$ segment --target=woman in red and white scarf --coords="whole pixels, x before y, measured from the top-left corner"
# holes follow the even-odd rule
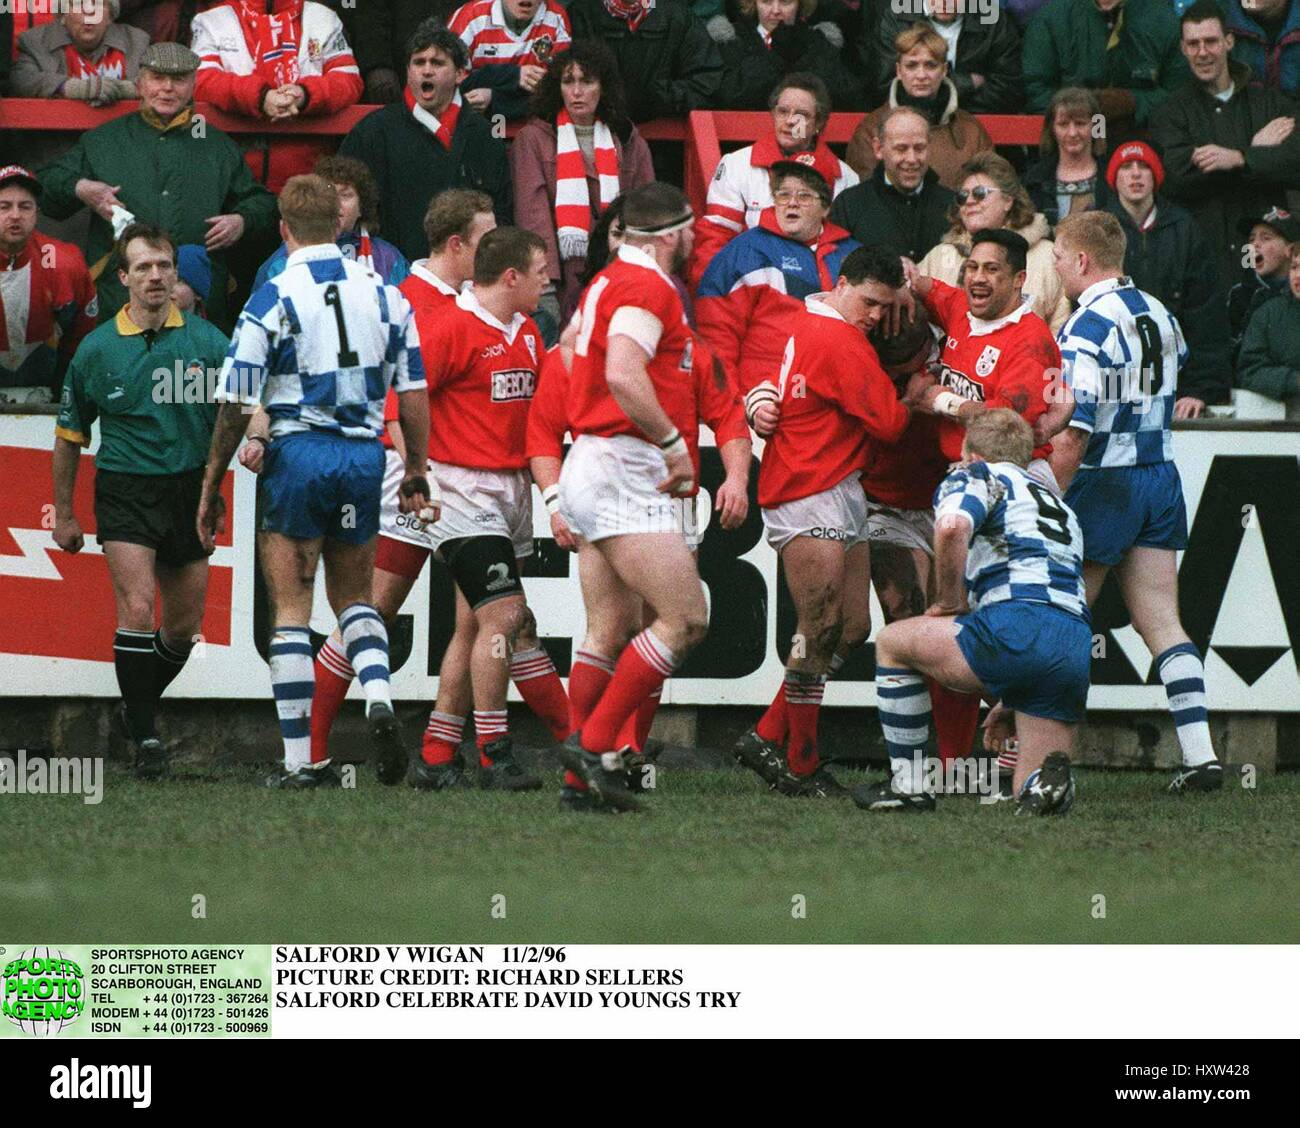
[[[299,115],[328,116],[358,102],[364,89],[361,77],[338,14],[314,0],[233,0],[194,17],[192,48],[200,57],[195,96],[198,102],[210,102],[224,111],[282,122]],[[245,155],[257,179],[276,193],[291,176],[308,172],[327,149],[323,142],[276,138],[272,143],[264,139]]]
[[[570,316],[581,292],[580,280],[593,223],[617,195],[655,179],[648,146],[625,115],[622,87],[613,56],[601,42],[576,40],[568,52],[554,58],[533,96],[533,116],[516,137],[510,155],[514,189],[516,224],[539,234],[546,243],[552,287],[544,296],[541,311],[555,320],[557,328]]]

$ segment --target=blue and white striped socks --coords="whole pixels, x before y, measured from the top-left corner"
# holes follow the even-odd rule
[[[1161,680],[1165,687],[1181,750],[1184,767],[1193,767],[1215,760],[1208,724],[1203,660],[1195,645],[1189,641],[1169,648],[1156,657],[1156,662]]]
[[[310,740],[311,706],[315,688],[313,662],[309,630],[305,627],[279,627],[270,640],[269,659],[271,678],[285,751],[285,769],[291,773],[311,766]]]
[[[355,603],[343,609],[338,620],[345,651],[365,695],[368,715],[372,706],[382,703],[391,707],[388,642],[386,628],[382,618],[373,606],[362,603]]]
[[[920,794],[923,790],[923,762],[931,720],[931,702],[925,678],[912,670],[878,665],[876,671],[876,684],[879,717],[890,761],[894,789],[908,794]]]

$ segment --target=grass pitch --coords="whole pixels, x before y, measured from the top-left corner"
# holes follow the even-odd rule
[[[1243,790],[1233,772],[1219,796],[1167,796],[1168,774],[1079,771],[1077,808],[1065,819],[1028,820],[968,797],[945,798],[934,815],[868,815],[847,802],[792,800],[765,792],[747,772],[661,771],[647,816],[577,816],[557,809],[558,773],[547,773],[548,790],[530,795],[430,794],[382,787],[361,767],[356,790],[302,794],[263,792],[248,768],[215,769],[210,776],[146,786],[112,766],[97,807],[68,796],[0,796],[6,862],[0,873],[0,923],[8,936],[38,936],[51,943],[356,942],[859,942],[1295,942],[1300,939],[1300,776],[1261,777],[1255,790]],[[190,915],[194,894],[206,897],[207,919]],[[492,917],[493,897],[505,896],[505,919]],[[806,918],[792,914],[796,896],[804,897]],[[857,784],[866,777],[843,769],[842,782]]]

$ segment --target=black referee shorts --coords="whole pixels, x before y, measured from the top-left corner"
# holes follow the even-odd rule
[[[118,541],[142,545],[155,550],[157,562],[178,567],[207,556],[198,538],[195,526],[205,467],[200,467],[174,475],[144,475],[98,470],[95,481],[95,515],[99,542]]]

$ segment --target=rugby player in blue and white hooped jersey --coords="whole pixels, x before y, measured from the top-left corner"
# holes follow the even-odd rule
[[[1222,783],[1222,769],[1214,753],[1208,725],[1202,656],[1181,625],[1178,609],[1176,553],[1187,546],[1187,520],[1180,478],[1173,460],[1171,422],[1176,416],[1178,374],[1188,354],[1179,324],[1156,298],[1136,288],[1122,270],[1126,238],[1116,218],[1103,211],[1070,216],[1058,226],[1054,256],[1066,293],[1079,307],[1058,333],[1065,379],[1072,386],[1077,404],[1069,427],[1055,439],[1050,461],[1067,500],[1078,516],[1084,533],[1086,588],[1091,606],[1113,567],[1133,624],[1153,656],[1173,714],[1183,765],[1169,787],[1174,792],[1218,790]]]
[[[1076,517],[1058,496],[1026,472],[1034,449],[1033,429],[1016,412],[1000,407],[968,423],[960,464],[936,490],[935,553],[936,599],[924,615],[895,621],[883,628],[876,641],[876,684],[880,719],[891,764],[891,779],[855,790],[856,804],[871,811],[934,810],[933,781],[922,759],[929,733],[931,708],[926,676],[958,692],[979,693],[1013,713],[1020,752],[1012,785],[1022,813],[1055,814],[1069,810],[1075,795],[1068,755],[1085,709],[1090,677],[1091,628],[1083,581],[1083,538]]]
[[[356,263],[345,259],[334,242],[339,204],[333,186],[317,176],[292,177],[280,194],[281,233],[290,253],[285,270],[252,295],[237,323],[216,399],[222,402],[211,446],[197,520],[200,537],[210,550],[223,519],[218,486],[259,402],[270,417],[271,442],[258,480],[263,512],[258,545],[273,608],[275,630],[269,646],[271,679],[285,747],[285,769],[267,783],[293,789],[340,785],[329,760],[313,765],[310,758],[310,713],[314,681],[309,625],[317,564],[323,550],[327,591],[350,662],[364,690],[376,772],[383,783],[399,783],[408,759],[391,705],[386,628],[370,597],[385,457],[380,441],[384,401],[390,387],[398,393],[400,420],[407,453],[400,505],[406,513],[428,508],[430,488],[424,476],[428,438],[428,400],[414,317],[405,296]]]

